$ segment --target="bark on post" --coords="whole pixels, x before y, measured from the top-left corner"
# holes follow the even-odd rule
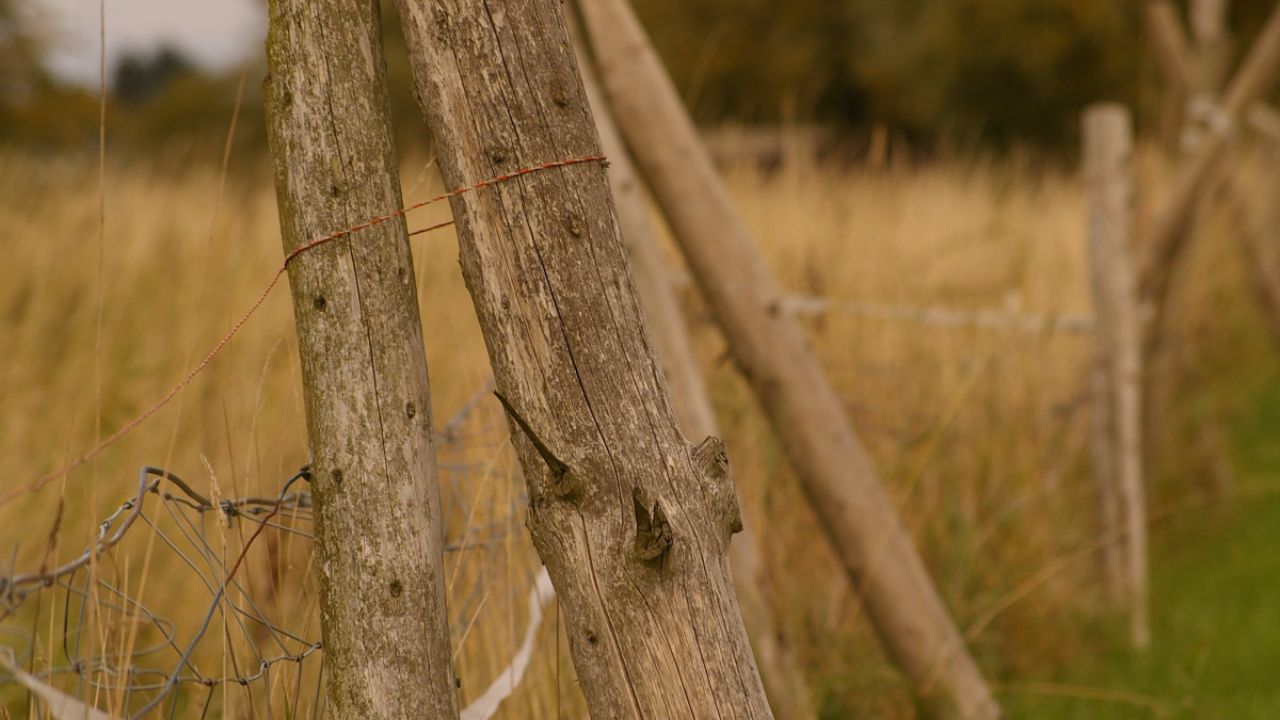
[[[657,358],[648,339],[616,220],[603,163],[589,162],[528,174],[454,198],[452,205],[459,230],[463,273],[474,301],[530,494],[527,524],[560,598],[575,666],[593,718],[766,718],[771,716],[731,586],[727,557],[729,539],[742,525],[720,441],[689,445],[677,426]],[[398,0],[417,92],[437,144],[440,166],[447,185],[457,188],[516,169],[599,153],[598,140],[559,3],[554,0],[509,0],[505,2]]]
[[[299,340],[316,511],[316,551],[329,712],[339,718],[458,717],[443,584],[442,533],[426,362],[405,221],[397,218],[303,253],[290,261],[289,274]],[[375,3],[298,0],[271,0],[266,111],[285,251],[403,207],[384,86],[381,38]]]
[[[580,71],[604,152],[610,158],[609,177],[622,235],[629,253],[633,274],[650,335],[661,362],[679,424],[687,437],[719,436],[718,424],[686,326],[673,280],[654,233],[643,188],[599,88],[586,53],[580,52]],[[770,703],[776,715],[789,720],[805,720],[815,716],[808,687],[790,643],[779,626],[762,590],[766,582],[759,543],[749,522],[730,544],[729,555],[736,593]],[[576,31],[573,40],[580,51],[585,49]]]
[[[1132,127],[1127,110],[1120,105],[1104,104],[1087,108],[1083,117],[1084,173],[1088,205],[1088,249],[1094,304],[1096,356],[1094,374],[1094,470],[1099,479],[1105,532],[1113,532],[1123,515],[1124,540],[1107,547],[1104,555],[1109,573],[1124,572],[1109,578],[1128,605],[1131,641],[1136,648],[1145,649],[1150,644],[1146,506],[1142,464],[1140,320],[1129,253],[1132,219]],[[1122,557],[1115,551],[1124,548]]]
[[[690,267],[729,341],[730,349],[771,420],[817,514],[860,593],[881,641],[927,707],[936,714],[969,718],[998,718],[1000,710],[949,616],[893,506],[880,485],[873,466],[798,323],[781,309],[781,291],[760,257],[662,67],[625,0],[582,0],[579,5],[614,116],[673,228]]]

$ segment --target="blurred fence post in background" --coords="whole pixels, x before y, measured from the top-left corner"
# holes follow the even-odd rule
[[[1157,344],[1174,267],[1188,236],[1200,199],[1225,161],[1227,152],[1239,133],[1238,126],[1248,110],[1271,86],[1280,67],[1280,5],[1277,5],[1226,89],[1220,104],[1215,103],[1206,117],[1206,129],[1197,147],[1182,165],[1166,201],[1139,245],[1138,291],[1141,301],[1152,310],[1152,316],[1144,325],[1144,345],[1149,355]]]
[[[694,276],[726,335],[731,351],[779,435],[805,491],[861,597],[878,636],[923,703],[940,717],[997,718],[1001,712],[949,615],[893,505],[882,488],[875,469],[811,347],[803,329],[782,307],[782,294],[735,209],[690,119],[626,0],[582,0],[579,7],[610,105],[626,140],[671,225]]]
[[[1189,99],[1192,95],[1194,73],[1189,65],[1191,54],[1177,9],[1171,0],[1147,0],[1144,9],[1145,24],[1158,67],[1164,81],[1164,93],[1160,132],[1161,140],[1169,147],[1179,147],[1184,126]]]
[[[682,314],[674,280],[650,221],[648,203],[628,152],[618,132],[608,106],[602,97],[586,46],[574,32],[581,74],[604,151],[610,161],[609,176],[621,232],[630,256],[632,271],[648,328],[663,368],[679,424],[688,438],[696,441],[720,434],[714,410]],[[759,542],[749,519],[728,548],[735,590],[771,706],[779,718],[802,720],[815,717],[809,690],[792,647],[763,591],[767,584]]]
[[[1280,341],[1280,275],[1276,267],[1277,257],[1267,249],[1267,222],[1255,214],[1245,185],[1233,173],[1224,173],[1221,188],[1223,202],[1232,218],[1246,258],[1247,275],[1260,307],[1275,335]],[[1167,86],[1174,92],[1191,87],[1198,79],[1190,64],[1190,50],[1176,9],[1170,0],[1154,0],[1148,4],[1148,29]],[[1224,26],[1227,4],[1224,0],[1201,0],[1193,6],[1192,25],[1197,35],[1207,35],[1211,39],[1199,43],[1201,53],[1218,53],[1225,57],[1213,60],[1222,64],[1213,76],[1220,85],[1224,78],[1229,58],[1229,43]],[[1280,116],[1263,101],[1254,101],[1244,112],[1249,128],[1257,133],[1273,155],[1280,144]],[[1205,49],[1216,36],[1228,49]],[[1220,92],[1220,86],[1213,86],[1212,93]]]
[[[316,555],[329,713],[336,718],[456,718],[458,714],[445,601],[441,515],[425,353],[405,220],[397,217],[291,258],[288,266],[302,366],[316,523]],[[268,42],[267,116],[285,255],[314,239],[403,207],[383,78],[382,45],[375,4],[271,0]]]
[[[1133,149],[1132,126],[1128,110],[1117,104],[1098,104],[1085,109],[1082,125],[1085,183],[1087,202],[1087,241],[1093,303],[1095,355],[1091,409],[1093,474],[1098,483],[1103,534],[1118,533],[1123,522],[1123,538],[1107,544],[1102,551],[1111,596],[1128,604],[1131,643],[1141,650],[1150,645],[1147,522],[1142,453],[1141,396],[1142,376],[1140,318],[1130,257],[1133,190],[1131,161]]]
[[[553,0],[522,0],[493,4],[464,0],[430,3],[401,0],[396,4],[403,24],[417,95],[437,145],[439,166],[447,186],[456,188],[526,167],[570,165],[452,198],[464,278],[472,298],[529,491],[527,525],[560,599],[575,669],[593,718],[687,717],[771,718],[732,587],[727,557],[731,535],[742,528],[735,492],[726,471],[723,445],[713,438],[691,448],[680,432],[634,289],[588,102],[584,94],[561,5]]]

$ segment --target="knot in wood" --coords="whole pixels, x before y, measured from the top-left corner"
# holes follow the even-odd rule
[[[492,145],[487,149],[487,153],[491,161],[501,170],[503,165],[509,160],[510,155],[506,148],[500,145]]]
[[[720,438],[713,436],[708,436],[692,450],[694,463],[701,475],[705,478],[713,480],[721,480],[727,478],[729,461],[724,443]]]
[[[729,461],[725,445],[720,438],[709,436],[692,450],[692,457],[696,470],[708,486],[709,494],[714,500],[713,510],[722,520],[728,531],[728,538],[743,530],[743,520],[735,489],[729,474]]]
[[[633,490],[633,503],[637,526],[634,547],[637,558],[644,562],[660,560],[669,550],[674,542],[672,530],[659,501],[655,500],[651,512],[646,506],[641,489],[636,486]]]
[[[573,212],[566,213],[564,223],[566,229],[571,236],[575,238],[581,238],[584,232],[582,220],[578,214]]]

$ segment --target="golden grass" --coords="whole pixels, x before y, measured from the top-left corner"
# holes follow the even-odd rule
[[[811,320],[814,342],[963,630],[980,620],[971,640],[986,669],[1002,681],[1077,653],[1087,641],[1078,625],[1106,614],[1088,555],[1027,588],[1026,579],[1090,543],[1098,532],[1084,458],[1086,413],[1078,385],[1089,351],[1088,336],[937,326],[837,313]],[[272,189],[263,163],[232,171],[219,217],[212,217],[219,181],[216,167],[182,167],[182,162],[114,164],[108,168],[101,349],[95,354],[98,232],[94,169],[77,161],[0,157],[0,224],[7,238],[0,273],[0,493],[18,486],[63,463],[160,397],[246,308],[282,259]],[[795,155],[774,174],[739,165],[726,170],[731,189],[783,285],[794,292],[853,301],[1087,315],[1082,194],[1073,175],[1019,164],[950,163],[873,171],[824,166]],[[218,359],[170,406],[86,467],[0,508],[0,566],[27,570],[70,558],[86,547],[95,523],[135,490],[140,465],[162,465],[220,497],[275,494],[280,482],[308,459],[288,291],[281,287]],[[690,289],[687,297],[750,522],[766,545],[772,599],[828,708],[891,717],[910,716],[909,700],[866,628],[855,594],[822,539],[766,422],[723,354],[723,344]],[[509,658],[524,632],[527,590],[536,569],[500,419],[487,401],[458,442],[441,450],[450,542],[491,525],[512,530],[501,541],[449,556],[450,595],[463,702],[478,695]],[[488,377],[486,354],[457,268],[455,238],[449,229],[413,241],[437,423],[451,416]],[[208,607],[210,592],[172,551],[143,529],[102,560],[95,572],[116,582],[190,636]],[[273,532],[247,555],[244,579],[271,617],[318,637],[308,542]],[[564,642],[556,643],[554,613],[544,626],[529,678],[499,717],[581,717],[582,709]],[[255,687],[218,687],[209,716],[254,717],[311,714],[315,693],[286,709],[296,683],[315,689],[315,658],[298,668],[286,662]],[[0,643],[33,653],[35,670],[66,664],[59,635],[66,602],[59,592],[45,592],[1,628]],[[110,610],[98,597],[85,628],[84,653],[125,653],[157,638],[134,614]],[[247,640],[220,614],[195,659],[204,673],[217,676],[252,657]],[[208,521],[204,525],[214,551],[233,563],[253,527]],[[432,167],[411,163],[403,173],[408,203],[440,190]],[[127,699],[62,680],[59,684],[119,713]],[[448,218],[441,204],[410,216],[411,229]],[[26,697],[11,686],[0,689],[0,705],[25,713]],[[206,690],[186,693],[179,715],[198,716]],[[46,551],[59,502],[65,506],[55,549]]]

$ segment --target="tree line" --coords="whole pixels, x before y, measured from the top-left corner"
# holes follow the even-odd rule
[[[854,133],[882,125],[920,148],[1030,149],[1059,154],[1078,148],[1078,113],[1089,102],[1111,99],[1136,109],[1138,125],[1154,123],[1161,109],[1159,77],[1144,32],[1142,3],[1104,0],[906,0],[889,4],[875,0],[794,0],[785,4],[755,0],[635,0],[634,5],[694,119],[705,125],[728,121],[768,124],[790,121],[823,123]],[[264,145],[260,86],[265,70],[257,60],[247,68],[208,73],[171,48],[121,58],[108,72],[112,104],[109,134],[121,146],[145,150],[161,140],[224,132],[245,73],[239,142]],[[0,92],[0,144],[66,148],[93,143],[97,130],[96,89],[71,86],[50,75],[39,63],[53,31],[32,25],[10,0],[0,1],[0,66],[5,70]],[[383,10],[390,101],[397,128],[410,128],[400,140],[403,147],[421,143],[403,38],[396,14]],[[1229,26],[1236,29],[1235,48],[1247,47],[1270,9],[1266,0],[1232,2]]]

